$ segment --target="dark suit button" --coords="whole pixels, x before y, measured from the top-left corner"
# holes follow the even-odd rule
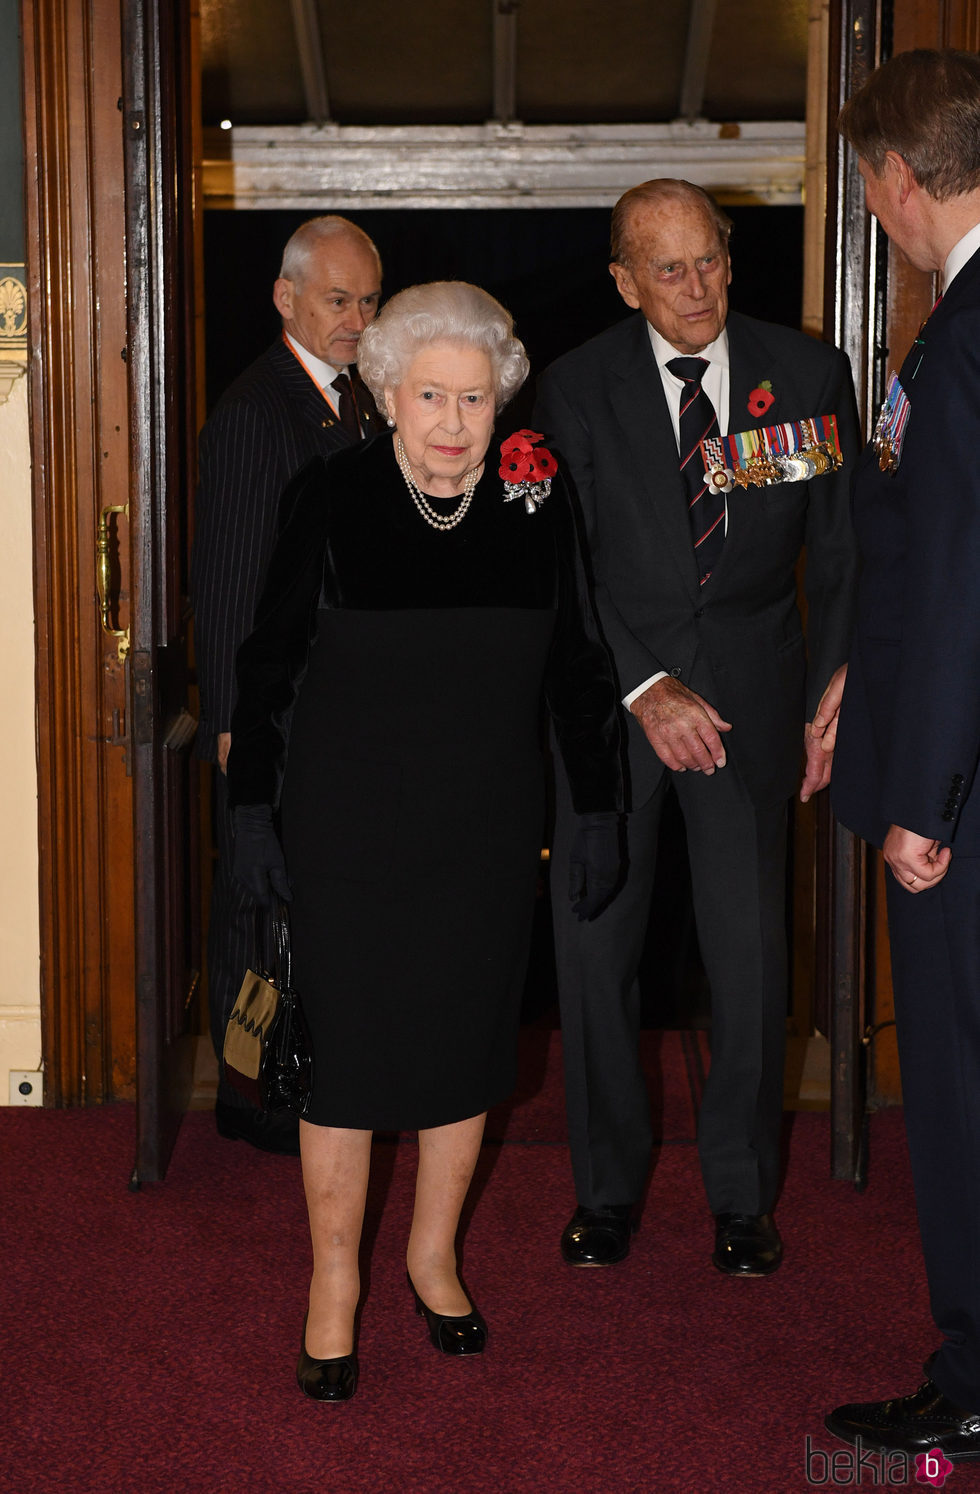
[[[955,784],[962,784],[964,781],[964,775],[957,773],[952,776],[952,782]]]
[[[941,817],[943,820],[948,822],[953,820],[955,817],[954,813],[948,810],[944,811]]]
[[[681,674],[681,669],[677,667],[670,669],[670,675],[674,678],[678,678]]]
[[[696,618],[700,618],[703,616],[704,608],[700,608],[695,611],[694,616]]]

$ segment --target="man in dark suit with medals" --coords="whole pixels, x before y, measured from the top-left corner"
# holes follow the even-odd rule
[[[282,320],[282,335],[227,389],[202,430],[191,583],[195,615],[195,649],[200,695],[199,754],[219,766],[215,778],[215,815],[218,858],[212,892],[208,945],[209,1006],[212,1040],[220,1062],[225,1027],[246,968],[255,958],[255,905],[232,876],[232,830],[224,779],[235,694],[235,655],[249,630],[276,534],[279,498],[288,481],[316,455],[327,457],[382,428],[375,406],[354,368],[360,334],[377,313],[381,291],[381,263],[373,242],[356,225],[338,216],[309,219],[288,240],[272,297]],[[296,1116],[263,1115],[220,1081],[216,1114],[220,1134],[249,1140],[265,1150],[298,1152]]]
[[[613,209],[611,273],[625,302],[639,312],[558,361],[542,377],[536,423],[556,442],[575,480],[589,538],[598,607],[630,716],[631,809],[626,821],[628,868],[624,883],[599,916],[579,921],[560,893],[554,899],[568,1118],[578,1208],[561,1238],[562,1255],[573,1266],[604,1266],[625,1258],[649,1171],[653,1140],[647,1092],[638,1054],[640,1013],[637,974],[649,915],[661,807],[672,782],[684,817],[698,934],[712,995],[711,1067],[699,1118],[699,1155],[714,1228],[714,1264],[731,1275],[768,1275],[780,1265],[782,1246],[772,1215],[778,1180],[787,989],[785,873],[787,801],[801,781],[804,800],[828,782],[841,674],[850,634],[856,559],[848,512],[848,468],[857,444],[853,389],[844,355],[791,330],[728,312],[730,222],[706,192],[685,182],[664,178],[630,190]],[[601,889],[617,880],[617,825],[574,815],[559,771],[553,877]],[[796,603],[796,565],[806,547],[807,645]]]
[[[899,1398],[840,1407],[827,1418],[827,1428],[846,1441],[903,1450],[939,1484],[951,1458],[980,1459],[980,803],[975,781],[980,750],[980,133],[980,56],[958,51],[917,51],[899,54],[873,74],[842,110],[840,130],[858,156],[869,210],[914,267],[937,273],[941,297],[891,384],[874,438],[862,458],[855,477],[854,516],[862,562],[855,634],[841,711],[832,798],[839,820],[884,852],[891,959],[906,1127],[933,1315],[943,1338],[917,1391]]]

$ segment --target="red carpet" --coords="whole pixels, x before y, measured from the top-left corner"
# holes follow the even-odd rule
[[[822,1431],[822,1414],[841,1400],[912,1389],[922,1358],[934,1345],[918,1248],[900,1111],[871,1118],[871,1179],[865,1194],[827,1179],[828,1117],[812,1113],[793,1116],[780,1218],[788,1255],[772,1281],[730,1281],[709,1265],[711,1234],[690,1134],[691,1100],[680,1035],[664,1036],[663,1147],[629,1261],[609,1271],[572,1271],[559,1261],[556,1240],[573,1204],[567,1155],[562,1144],[556,1046],[526,1033],[525,1081],[545,1079],[544,1088],[491,1124],[465,1244],[465,1276],[492,1329],[482,1360],[445,1362],[433,1350],[411,1308],[403,1262],[415,1158],[411,1141],[379,1140],[368,1215],[372,1256],[361,1336],[362,1387],[348,1406],[326,1407],[305,1401],[292,1380],[310,1258],[298,1164],[219,1139],[207,1112],[187,1116],[166,1183],[131,1195],[126,1187],[135,1144],[129,1107],[69,1112],[0,1108],[5,1204],[0,1221],[4,1333],[0,1489],[6,1494],[56,1490],[64,1494],[486,1494],[792,1494],[831,1479],[822,1463],[806,1463],[806,1446],[845,1451]],[[958,1464],[946,1487],[980,1486],[980,1473]]]

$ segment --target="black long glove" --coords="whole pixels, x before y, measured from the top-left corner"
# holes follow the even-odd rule
[[[578,817],[570,855],[569,897],[579,921],[588,921],[596,917],[611,899],[621,880],[623,862],[620,817],[615,812],[586,814]]]
[[[233,875],[262,907],[268,906],[272,891],[288,903],[292,900],[282,848],[272,822],[272,808],[267,804],[239,805],[233,812],[234,840]]]

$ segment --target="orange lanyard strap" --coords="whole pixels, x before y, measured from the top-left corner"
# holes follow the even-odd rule
[[[282,336],[285,345],[301,365],[324,399],[335,416],[339,419],[339,410],[299,353],[290,341],[284,330]]]

